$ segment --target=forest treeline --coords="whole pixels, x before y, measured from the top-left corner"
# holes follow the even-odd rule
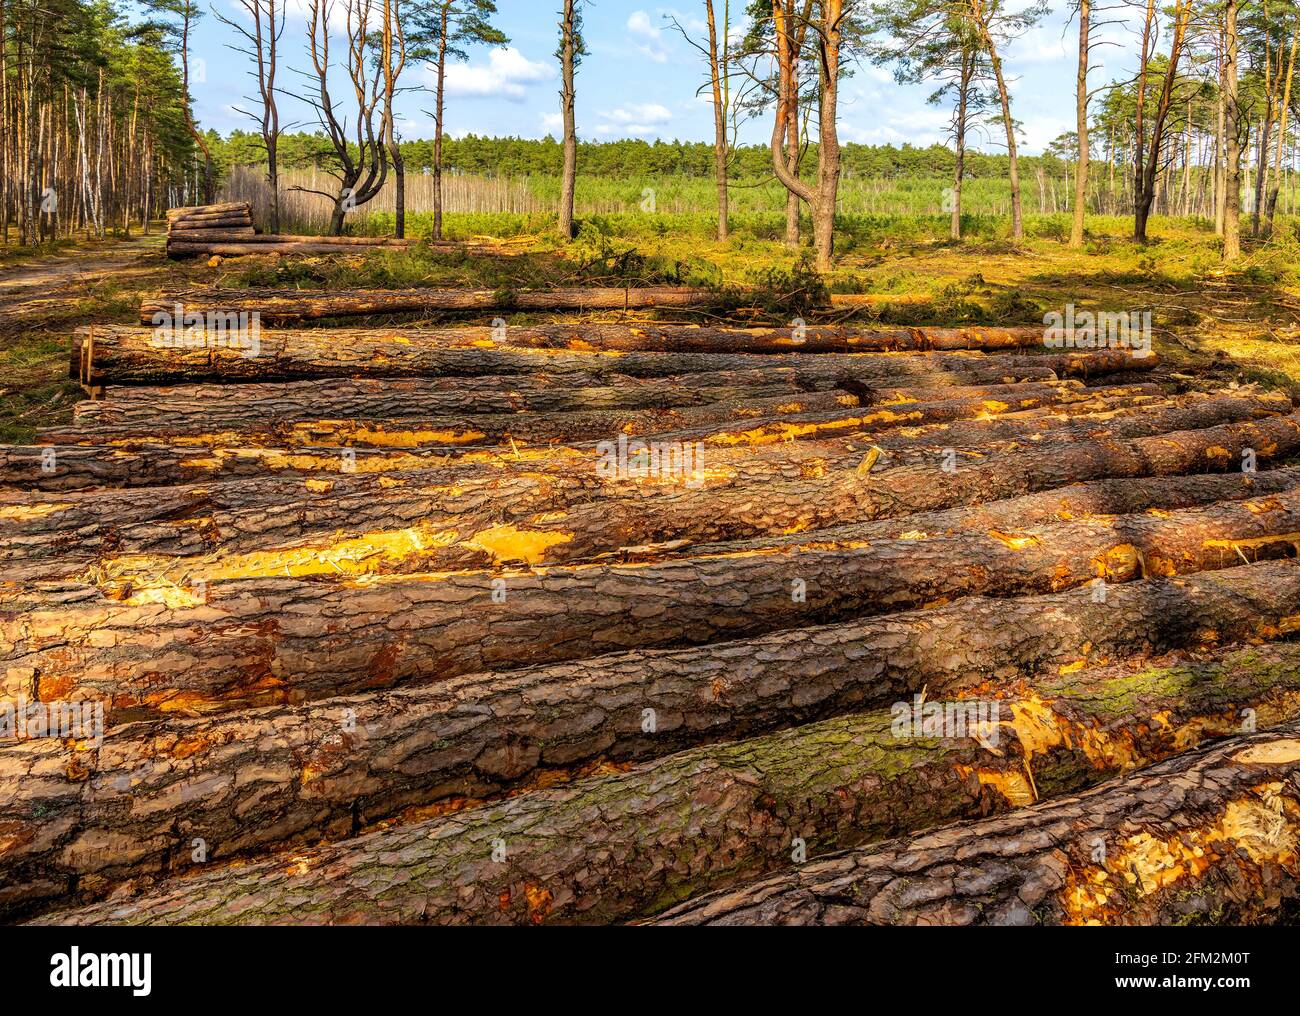
[[[578,141],[579,164],[585,174],[610,178],[682,177],[712,178],[714,170],[712,143],[657,140],[623,139],[598,142]],[[562,168],[562,144],[552,136],[540,139],[470,135],[444,139],[442,159],[445,171],[491,177],[558,176]],[[844,177],[868,179],[948,179],[952,174],[956,157],[952,147],[936,144],[925,146],[847,144],[842,147]],[[333,165],[334,151],[322,135],[298,132],[282,134],[279,144],[281,169],[328,169]],[[213,131],[206,136],[221,174],[236,166],[256,166],[265,161],[259,136],[245,131],[235,131],[224,137]],[[733,146],[727,168],[729,178],[737,180],[753,180],[771,176],[771,152],[764,144]],[[1005,153],[972,151],[967,154],[966,177],[975,179],[1002,178],[1008,173]],[[434,166],[433,140],[417,139],[399,143],[406,171],[422,172]],[[1024,164],[1060,174],[1068,161],[1048,152],[1041,157],[1026,157]],[[809,162],[815,164],[818,146],[812,141],[805,152]]]
[[[394,232],[405,236],[407,174],[431,175],[432,237],[442,236],[443,173],[502,178],[557,178],[556,229],[573,236],[575,178],[709,177],[720,240],[727,238],[730,196],[736,182],[775,181],[784,191],[787,245],[812,244],[819,268],[830,266],[843,180],[947,179],[944,202],[954,239],[961,235],[964,181],[999,178],[1006,181],[1010,235],[1023,237],[1022,180],[1042,198],[1064,181],[1072,190],[1070,244],[1082,245],[1087,213],[1128,211],[1140,243],[1154,214],[1200,215],[1212,220],[1228,261],[1239,254],[1241,233],[1267,239],[1278,209],[1289,210],[1297,152],[1300,95],[1292,88],[1300,35],[1300,0],[1121,0],[1093,9],[1093,0],[1058,0],[1077,31],[1073,131],[1060,135],[1042,156],[1026,157],[1016,109],[1018,84],[1002,63],[1014,40],[1042,25],[1050,1],[970,0],[693,0],[688,14],[662,16],[696,54],[701,92],[712,101],[712,142],[581,142],[574,104],[587,51],[583,18],[606,15],[587,0],[557,0],[560,137],[539,140],[445,135],[447,67],[510,39],[494,0],[305,0],[305,19],[286,17],[286,0],[237,0],[208,7],[195,0],[0,0],[0,236],[26,244],[79,233],[102,236],[154,218],[164,206],[209,201],[233,166],[256,166],[266,181],[265,228],[278,232],[282,199],[293,189],[327,203],[326,229],[339,234],[346,215],[392,193]],[[899,82],[930,86],[932,103],[951,112],[949,146],[859,146],[840,141],[839,85],[855,68],[870,64],[890,69]],[[221,21],[252,82],[238,108],[252,128],[221,137],[195,123],[193,96],[206,86],[203,61],[191,57],[194,26],[204,16]],[[395,104],[421,66],[427,74],[428,138],[402,138]],[[1131,76],[1099,81],[1096,53],[1105,44],[1108,65],[1131,68]],[[772,130],[768,144],[739,144],[755,127]],[[312,169],[312,186],[281,175]],[[279,110],[288,98],[295,102],[293,124]]]
[[[194,0],[164,0],[170,7],[140,7],[149,17],[128,17],[125,6],[105,0],[0,0],[0,236],[25,245],[80,232],[100,236],[158,216],[168,204],[191,192],[197,151],[182,60],[184,17],[180,12]]]

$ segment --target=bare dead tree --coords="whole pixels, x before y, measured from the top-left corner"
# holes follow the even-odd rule
[[[405,66],[407,57],[406,38],[402,20],[401,0],[382,0],[380,49],[378,57],[382,73],[383,91],[382,131],[384,144],[393,167],[395,182],[395,235],[400,238],[405,237],[405,171],[396,130],[394,100],[397,93],[397,81]]]
[[[248,56],[254,61],[254,69],[251,73],[257,83],[257,96],[248,100],[259,105],[258,111],[237,110],[257,122],[267,160],[267,178],[271,193],[270,230],[279,233],[278,144],[280,136],[289,127],[281,125],[278,112],[276,79],[279,57],[279,43],[285,27],[285,0],[235,0],[237,6],[244,11],[247,20],[230,18],[214,8],[214,17],[238,33],[245,43],[231,48]]]
[[[1180,59],[1183,53],[1192,8],[1191,0],[1175,0],[1172,18],[1172,31],[1169,56],[1152,125],[1150,146],[1144,161],[1141,154],[1142,134],[1140,118],[1138,134],[1139,155],[1137,167],[1134,240],[1145,243],[1147,239],[1147,227],[1154,200],[1157,175],[1160,171],[1167,126]],[[1138,108],[1140,117],[1143,104],[1142,87],[1145,83],[1147,66],[1146,53],[1144,52],[1140,79]]]
[[[300,97],[315,110],[319,122],[334,150],[338,169],[332,173],[340,184],[337,195],[302,187],[294,189],[320,194],[334,202],[330,227],[331,235],[341,235],[347,212],[370,201],[380,192],[388,176],[388,151],[384,142],[389,127],[380,102],[384,92],[380,86],[383,62],[376,48],[383,45],[372,35],[374,0],[343,0],[346,47],[344,70],[351,87],[355,110],[354,129],[349,133],[347,116],[341,116],[330,92],[330,19],[335,6],[334,0],[309,0],[307,16],[308,45],[316,88],[315,94]],[[380,123],[376,130],[376,113]]]

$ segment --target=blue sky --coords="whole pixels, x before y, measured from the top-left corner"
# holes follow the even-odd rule
[[[666,16],[674,16],[691,30],[702,31],[703,3],[681,0],[676,7],[658,7],[634,0],[594,0],[585,13],[589,53],[579,69],[576,104],[579,136],[592,141],[624,137],[712,140],[712,117],[707,98],[696,94],[705,73],[702,57],[671,28]],[[537,137],[558,132],[558,74],[554,58],[558,0],[499,0],[497,23],[511,39],[507,48],[473,48],[469,61],[449,68],[447,122],[448,132]],[[1006,55],[1006,70],[1012,81],[1014,115],[1021,121],[1026,152],[1037,152],[1060,133],[1073,128],[1076,27],[1068,24],[1060,1],[1037,29],[1013,42]],[[846,141],[926,144],[943,140],[950,111],[927,105],[928,86],[897,86],[886,68],[860,66],[845,87],[841,103],[841,139]],[[191,51],[204,79],[192,85],[200,124],[223,131],[252,124],[233,109],[252,88],[247,58],[225,47],[236,40],[234,33],[209,15],[199,24]],[[431,137],[430,96],[414,92],[401,96],[399,125],[404,138]],[[291,67],[306,67],[304,0],[290,0],[288,23],[281,43],[284,59]],[[1130,71],[1132,45],[1121,31],[1109,29],[1125,46],[1101,49],[1093,84]],[[313,128],[311,109],[288,97],[281,101],[281,119]],[[742,141],[765,141],[771,126],[761,120],[747,126]],[[427,68],[408,69],[405,85],[433,84]],[[213,0],[215,7],[233,18],[241,14],[233,0]],[[306,83],[299,75],[282,74],[285,89],[301,91]],[[743,0],[732,0],[733,9],[744,7]]]

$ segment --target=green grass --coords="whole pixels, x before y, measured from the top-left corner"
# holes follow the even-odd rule
[[[466,287],[505,291],[552,286],[678,284],[714,286],[725,305],[733,287],[755,287],[735,303],[745,309],[732,321],[785,323],[795,316],[885,324],[1034,324],[1069,303],[1092,310],[1152,310],[1158,349],[1178,369],[1208,368],[1207,386],[1238,380],[1287,387],[1300,395],[1300,236],[1295,219],[1281,219],[1276,240],[1247,244],[1245,258],[1229,272],[1220,265],[1218,240],[1203,220],[1156,219],[1147,245],[1132,242],[1130,218],[1090,216],[1085,248],[1068,249],[1066,215],[1028,215],[1024,240],[1012,241],[1004,218],[970,216],[962,241],[948,240],[946,215],[842,215],[838,221],[836,268],[823,278],[809,271],[807,241],[796,251],[783,245],[784,219],[780,212],[737,214],[731,239],[717,242],[713,217],[702,212],[645,214],[637,212],[584,216],[575,241],[562,243],[548,215],[447,215],[450,237],[502,237],[501,254],[436,251],[419,244],[407,251],[376,250],[343,256],[257,257],[173,263],[158,257],[145,276],[71,285],[37,320],[0,335],[0,441],[28,441],[34,428],[64,419],[78,392],[66,382],[66,350],[71,328],[88,322],[135,321],[141,292],[201,285],[316,289]],[[826,293],[862,295],[852,309],[816,310]],[[424,219],[412,217],[412,232],[418,234]],[[675,310],[666,316],[681,321],[691,316]]]

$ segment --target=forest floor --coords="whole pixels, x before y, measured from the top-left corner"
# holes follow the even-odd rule
[[[436,253],[420,248],[343,257],[255,257],[172,262],[164,257],[160,235],[26,252],[0,249],[0,442],[22,443],[39,427],[66,421],[83,392],[66,377],[70,330],[89,323],[135,323],[141,297],[160,290],[191,287],[376,288],[419,286],[471,286],[496,290],[553,285],[671,283],[757,286],[772,296],[767,305],[751,314],[756,322],[785,323],[781,296],[804,281],[797,258],[779,243],[737,236],[727,245],[667,231],[633,238],[584,234],[571,247],[559,248],[549,236],[509,240],[506,254]],[[1193,371],[1211,386],[1251,381],[1300,393],[1300,285],[1288,247],[1260,246],[1229,273],[1218,266],[1213,235],[1170,229],[1143,247],[1117,235],[1093,235],[1083,251],[1070,250],[1056,239],[944,241],[885,241],[873,247],[858,246],[841,256],[826,286],[835,294],[854,294],[852,310],[835,309],[828,317],[884,324],[1041,324],[1045,313],[1073,304],[1079,310],[1152,311],[1154,345],[1174,368]]]

